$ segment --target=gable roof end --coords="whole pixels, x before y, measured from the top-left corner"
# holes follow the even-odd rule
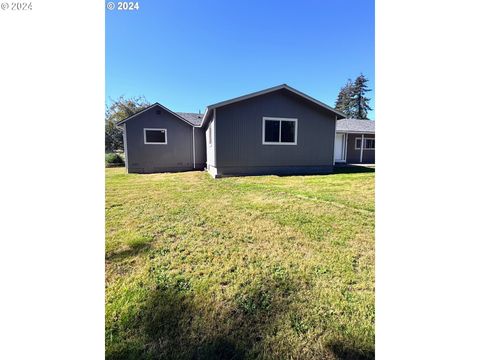
[[[157,102],[150,106],[132,115],[131,116],[116,123],[117,127],[119,125],[125,124],[124,123],[151,109],[158,106],[159,107],[164,110],[191,126],[195,126],[196,125],[190,122],[185,118],[174,112],[162,105]]]
[[[317,105],[333,113],[341,118],[345,118],[347,116],[339,111],[312,97],[293,88],[286,84],[282,84],[277,86],[269,88],[256,92],[255,92],[238,97],[228,100],[216,103],[208,106],[203,117],[202,122],[202,127],[210,111],[216,108],[234,103],[269,93],[277,91],[283,89],[287,90]]]

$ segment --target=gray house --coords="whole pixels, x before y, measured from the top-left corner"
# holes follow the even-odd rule
[[[175,113],[156,102],[147,108],[117,123],[123,130],[126,170],[130,173],[144,173],[169,172],[195,170],[204,170],[206,163],[205,131],[200,127],[202,118],[202,114],[186,113]]]
[[[335,162],[340,163],[344,163],[359,164],[364,163],[371,164],[375,163],[375,121],[370,120],[350,119],[337,120],[337,125],[335,143]]]
[[[132,173],[143,173],[200,170],[206,169],[214,177],[242,175],[281,174],[316,174],[332,172],[336,159],[337,144],[336,139],[340,133],[337,122],[346,117],[342,113],[315,99],[287,85],[281,85],[208,106],[204,115],[188,113],[176,113],[157,103],[117,124],[123,128],[127,172]],[[362,150],[363,160],[367,161],[366,151]],[[340,145],[341,149],[345,149],[346,137],[345,142]]]
[[[236,175],[285,174],[315,174],[332,172],[334,164],[334,149],[336,120],[346,116],[321,102],[284,84],[208,106],[202,122],[202,127],[206,132],[206,168],[213,177]]]

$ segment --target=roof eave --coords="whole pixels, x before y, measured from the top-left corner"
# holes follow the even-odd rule
[[[335,131],[339,133],[343,133],[360,134],[375,134],[375,131],[357,131],[345,130],[338,129]]]
[[[132,115],[131,116],[116,123],[117,126],[123,125],[123,124],[144,112],[145,112],[151,109],[156,106],[158,106],[173,115],[187,124],[193,127],[197,127],[196,125],[190,122],[174,112],[157,102],[155,102],[155,103],[148,107]]]
[[[346,115],[339,111],[316,99],[298,90],[291,87],[286,84],[284,84],[284,88],[285,88],[310,101],[315,103],[320,106],[334,113],[338,116],[342,118],[346,118]]]
[[[157,102],[153,104],[144,109],[143,109],[136,113],[122,120],[117,122],[116,125],[122,125],[126,122],[135,117],[141,114],[142,113],[147,111],[158,105],[161,105]]]
[[[209,112],[210,110],[210,106],[207,106],[203,117],[202,120],[201,124],[197,127],[203,127],[205,122],[208,117]]]
[[[207,106],[207,109],[202,120],[202,127],[207,118],[208,112],[212,109],[217,108],[234,103],[252,98],[258,96],[283,89],[290,91],[301,97],[306,99],[318,105],[327,110],[333,112],[337,116],[341,118],[346,118],[346,115],[339,111],[312,97],[293,88],[286,84],[282,84],[276,86],[259,91],[251,93],[238,97],[220,102]]]

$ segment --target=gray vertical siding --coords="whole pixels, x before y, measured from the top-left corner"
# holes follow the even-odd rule
[[[197,127],[194,127],[195,137],[195,169],[199,169],[202,170],[205,168],[206,164],[206,155],[205,130],[201,128]]]
[[[355,138],[361,138],[362,134],[349,133],[347,143],[347,154],[346,159],[347,163],[355,164],[356,163],[360,163],[360,150],[355,150]],[[375,150],[365,150],[364,148],[363,155],[363,159],[362,163],[373,164],[375,163]],[[375,138],[375,134],[364,134],[364,138]]]
[[[148,173],[174,171],[183,171],[193,169],[193,141],[192,126],[181,120],[167,111],[158,107],[153,108],[128,121],[124,124],[126,131],[127,146],[128,150],[127,156],[128,160],[127,168],[129,173]],[[163,128],[167,129],[167,145],[151,144],[144,144],[144,128]],[[160,110],[160,114],[157,114],[157,110]]]
[[[220,107],[216,109],[216,166],[218,175],[294,173],[313,173],[330,172],[333,167],[333,157],[335,134],[335,115],[285,90],[281,90]],[[262,137],[263,117],[297,118],[297,145],[262,145]]]

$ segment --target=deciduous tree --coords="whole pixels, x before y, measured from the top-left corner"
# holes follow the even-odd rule
[[[123,136],[122,131],[116,124],[120,121],[150,106],[150,103],[142,96],[127,98],[121,96],[116,100],[111,100],[110,105],[106,106],[105,119],[105,151],[112,151],[123,150]]]

